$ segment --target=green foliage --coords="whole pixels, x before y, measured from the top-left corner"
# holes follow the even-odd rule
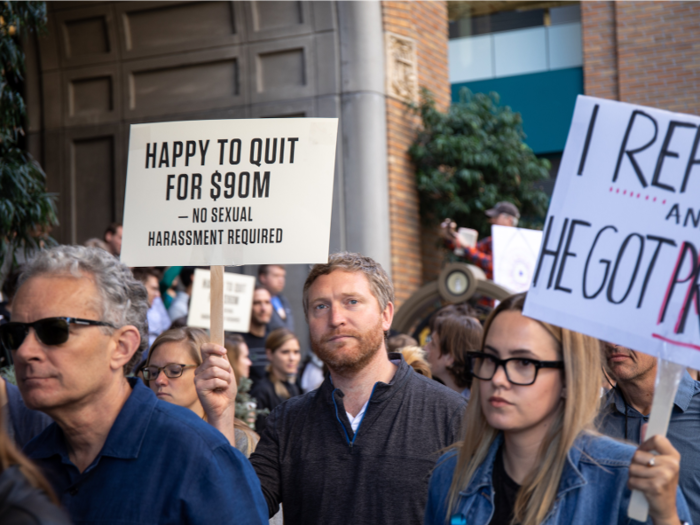
[[[0,284],[15,263],[18,249],[26,251],[56,242],[44,233],[57,224],[55,196],[45,192],[46,176],[42,169],[23,148],[21,141],[24,136],[23,123],[26,116],[26,109],[22,94],[24,63],[24,54],[20,45],[20,37],[27,31],[46,31],[46,2],[0,2],[0,258],[2,262],[0,272]]]
[[[422,129],[409,151],[415,165],[420,201],[421,217],[425,224],[434,225],[449,217],[460,226],[477,229],[482,237],[490,235],[490,225],[484,211],[501,201],[510,201],[518,207],[522,217],[519,225],[534,228],[541,227],[548,205],[548,196],[536,187],[536,183],[548,179],[549,161],[537,158],[525,143],[521,116],[507,107],[498,107],[498,94],[473,94],[464,88],[461,95],[461,101],[452,105],[447,113],[439,112],[429,91],[423,90],[421,104],[416,108],[422,119]]]

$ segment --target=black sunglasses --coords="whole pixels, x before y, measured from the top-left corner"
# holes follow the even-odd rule
[[[52,317],[38,320],[31,323],[11,322],[0,325],[0,341],[7,350],[15,351],[21,346],[27,335],[30,328],[33,328],[39,341],[46,345],[51,346],[63,344],[68,340],[70,334],[69,325],[73,324],[85,326],[108,326],[112,328],[116,328],[115,326],[107,322],[68,317]]]

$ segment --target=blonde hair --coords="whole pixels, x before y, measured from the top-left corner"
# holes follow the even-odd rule
[[[200,328],[186,327],[174,328],[167,330],[159,335],[154,341],[149,351],[148,357],[145,366],[149,366],[152,357],[156,349],[163,344],[172,342],[185,344],[192,359],[197,366],[202,365],[201,346],[209,341],[209,337],[206,331]]]
[[[267,338],[265,345],[266,349],[273,353],[290,340],[299,340],[292,331],[286,328],[278,328],[270,333]],[[287,389],[279,378],[271,371],[271,365],[267,365],[266,370],[271,381],[274,387],[275,392],[281,399],[289,399],[290,395]]]
[[[593,422],[598,412],[600,389],[600,353],[597,339],[546,323],[539,322],[556,340],[564,365],[564,380],[566,395],[559,406],[555,421],[548,431],[540,446],[537,465],[522,483],[515,502],[513,523],[524,525],[536,525],[542,522],[554,504],[559,484],[569,451],[580,433],[584,431],[594,431]],[[448,495],[448,516],[457,506],[460,491],[465,489],[484,460],[499,431],[489,425],[481,409],[481,398],[478,378],[474,378],[474,384],[463,425],[463,441],[456,443],[452,448],[458,451],[457,463]],[[482,352],[487,335],[496,316],[505,311],[522,311],[526,294],[516,294],[503,301],[491,314],[485,324],[482,345]]]
[[[397,350],[402,354],[406,363],[414,369],[414,371],[431,379],[432,379],[432,374],[429,363],[425,360],[425,351],[421,348],[417,346],[406,346]]]

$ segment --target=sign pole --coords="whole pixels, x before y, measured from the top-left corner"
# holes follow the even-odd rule
[[[218,265],[212,265],[210,268],[210,295],[211,299],[210,320],[210,334],[211,342],[221,346],[225,345],[224,344],[223,309],[224,305],[223,297],[224,285],[224,266]]]
[[[645,440],[657,435],[666,436],[677,390],[683,373],[686,367],[659,357],[652,408],[646,433]],[[649,504],[641,491],[633,490],[631,496],[628,511],[628,517],[641,522],[646,522],[649,508]],[[667,350],[665,342],[663,350]]]

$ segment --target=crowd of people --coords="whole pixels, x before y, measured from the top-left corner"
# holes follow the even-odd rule
[[[446,305],[431,316],[424,346],[407,334],[392,333],[394,290],[387,272],[371,258],[351,253],[331,254],[327,263],[314,265],[304,284],[302,305],[312,348],[301,348],[298,323],[284,294],[286,271],[282,265],[259,266],[248,333],[227,333],[224,346],[212,344],[205,330],[186,326],[194,267],[128,268],[119,261],[121,225],[110,225],[101,246],[60,246],[40,251],[15,276],[0,326],[0,343],[13,359],[16,384],[0,379],[0,523],[35,524],[93,523],[114,524],[224,523],[349,524],[503,525],[630,523],[626,512],[632,488],[641,491],[649,502],[649,522],[659,525],[700,522],[700,479],[694,459],[700,452],[693,439],[700,422],[700,384],[687,373],[681,382],[667,437],[643,438],[653,396],[656,360],[650,356],[522,316],[525,294],[514,295],[497,305],[483,323],[469,304]],[[498,216],[514,211],[504,206]]]

